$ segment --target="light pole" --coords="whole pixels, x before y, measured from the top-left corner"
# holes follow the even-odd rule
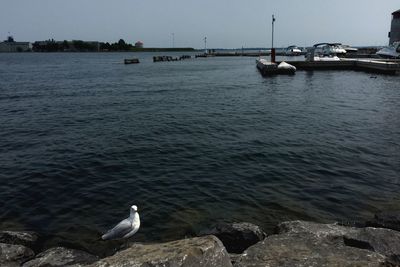
[[[272,17],[272,44],[271,48],[274,48],[274,26],[275,18],[273,14]]]
[[[205,53],[207,53],[207,37],[204,37],[205,49]]]
[[[275,56],[274,41],[274,26],[275,18],[273,14],[272,16],[272,39],[271,54],[271,62],[275,62]]]

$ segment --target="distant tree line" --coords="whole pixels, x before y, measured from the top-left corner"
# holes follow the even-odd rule
[[[117,42],[111,44],[107,42],[106,43],[102,42],[89,42],[80,40],[66,41],[68,40],[60,41],[55,41],[54,39],[50,39],[45,41],[37,41],[32,44],[32,50],[36,52],[86,52],[109,51],[130,51],[135,47],[131,44],[126,43],[122,38]]]
[[[56,41],[53,39],[48,39],[50,40],[42,41],[37,41],[32,44],[32,50],[36,52],[71,52],[69,51],[75,52],[73,51],[82,52],[94,52],[99,51],[99,43],[97,42],[87,42],[79,40],[67,41],[68,40],[60,41]]]
[[[123,39],[120,39],[118,42],[114,43],[111,44],[107,42],[105,43],[100,43],[100,50],[103,51],[129,51],[133,49],[135,47],[131,44],[126,43]]]
[[[60,41],[55,41],[54,39],[50,39],[45,41],[37,41],[32,44],[32,50],[36,52],[90,52],[127,51],[135,51],[133,52],[142,51],[154,52],[165,51],[193,51],[193,48],[144,48],[136,47],[131,44],[127,43],[122,39],[117,42],[113,43],[105,42],[89,42],[80,40],[66,41],[68,40]]]

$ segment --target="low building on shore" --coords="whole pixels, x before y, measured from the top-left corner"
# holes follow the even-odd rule
[[[28,42],[16,42],[12,36],[8,36],[7,40],[3,41],[5,42],[0,42],[0,52],[22,52],[31,51],[31,44]]]
[[[392,16],[391,29],[389,33],[389,42],[390,46],[394,42],[400,41],[400,9],[392,13]]]

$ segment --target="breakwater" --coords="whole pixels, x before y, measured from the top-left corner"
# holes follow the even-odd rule
[[[75,264],[94,267],[103,266],[115,267],[120,266],[148,266],[213,267],[282,266],[391,266],[399,266],[400,262],[400,232],[399,211],[380,212],[371,220],[356,227],[341,225],[337,223],[324,224],[305,221],[289,221],[278,224],[273,233],[266,234],[259,226],[249,223],[218,223],[209,229],[205,229],[196,237],[187,238],[163,243],[145,243],[127,242],[117,251],[113,251],[111,256],[101,257],[91,254],[86,251],[62,247],[38,249],[39,234],[31,232],[0,231],[0,247],[3,251],[0,255],[0,264],[10,266],[36,267],[47,266],[67,266]]]

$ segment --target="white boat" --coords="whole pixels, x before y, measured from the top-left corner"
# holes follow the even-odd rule
[[[336,55],[343,55],[347,53],[347,51],[342,47],[340,43],[326,43],[322,48],[322,52],[325,56]]]
[[[336,56],[314,56],[314,61],[340,61],[340,58]]]
[[[285,53],[286,56],[297,56],[301,54],[302,52],[297,46],[293,45],[294,46],[290,46],[286,48]]]
[[[346,50],[347,53],[356,53],[358,52],[358,48],[352,47],[348,45],[341,45],[342,48]]]
[[[376,53],[379,57],[384,58],[399,59],[400,57],[400,42],[394,42],[393,44],[387,47],[385,47],[381,49]]]

